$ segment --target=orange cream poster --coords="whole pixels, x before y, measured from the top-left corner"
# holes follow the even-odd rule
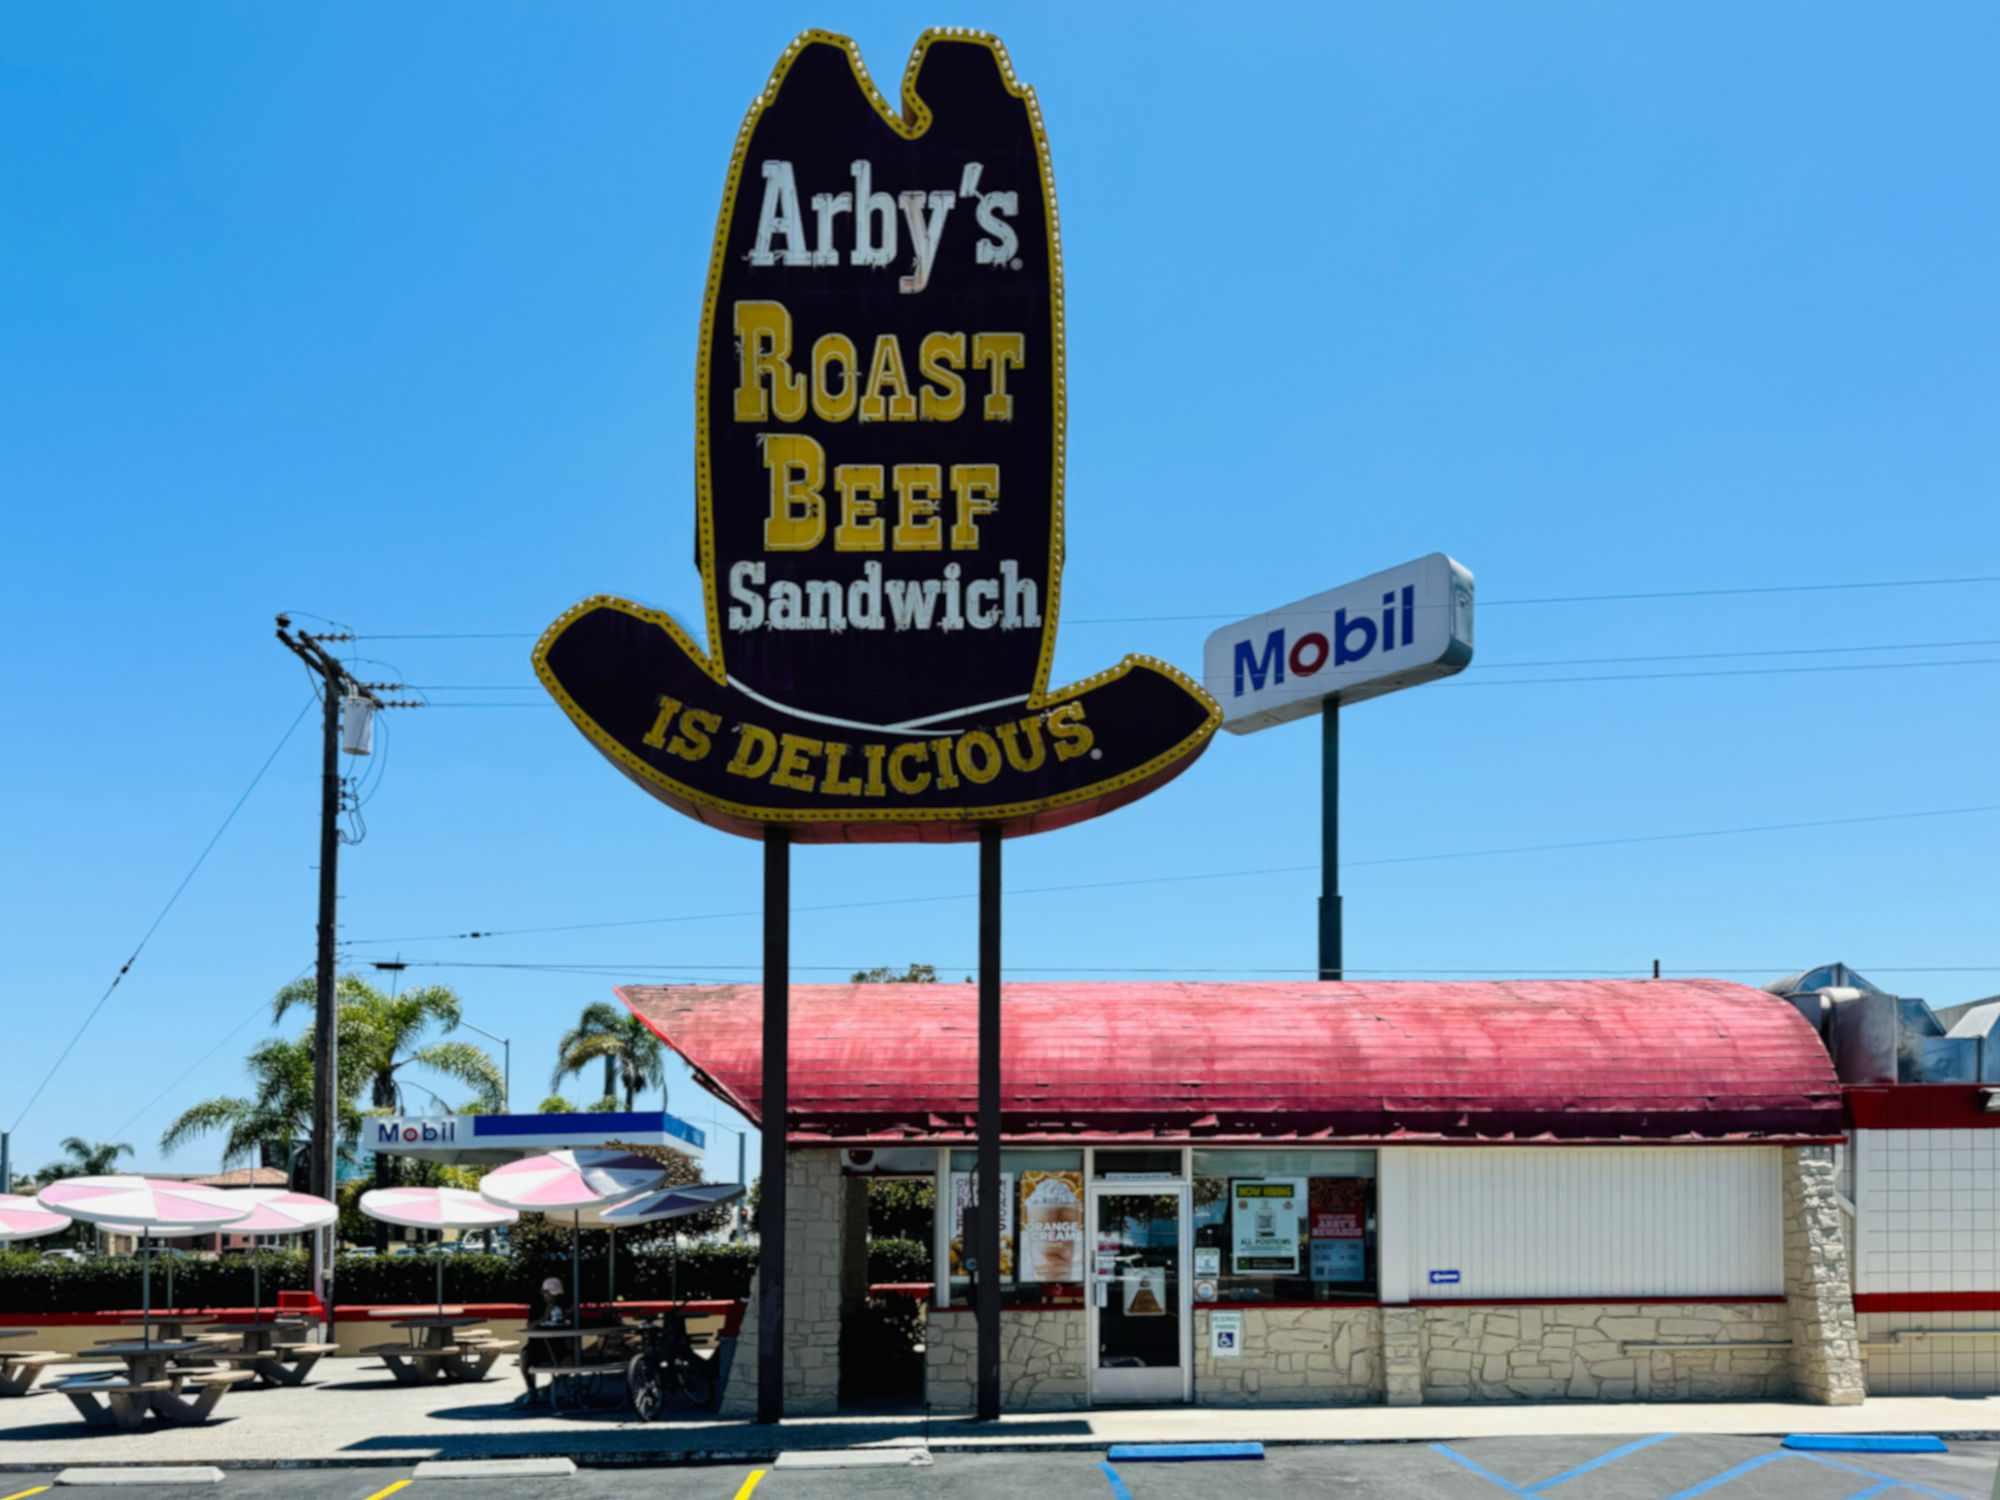
[[[1022,1280],[1043,1283],[1081,1283],[1083,1276],[1083,1175],[1081,1171],[1049,1170],[1020,1173]]]

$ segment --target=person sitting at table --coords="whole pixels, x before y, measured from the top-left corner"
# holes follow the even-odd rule
[[[558,1341],[529,1339],[524,1341],[520,1357],[520,1367],[527,1390],[515,1405],[539,1404],[544,1398],[535,1382],[533,1371],[537,1366],[566,1362],[567,1346]],[[558,1329],[573,1326],[565,1302],[564,1284],[559,1278],[549,1277],[541,1284],[542,1304],[539,1315],[528,1326],[534,1329]]]

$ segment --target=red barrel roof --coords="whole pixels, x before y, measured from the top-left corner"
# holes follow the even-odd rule
[[[1003,988],[1003,1134],[1014,1140],[1790,1140],[1839,1136],[1843,1123],[1839,1083],[1819,1039],[1793,1006],[1758,990],[1713,980],[1327,984],[1033,983]],[[971,1139],[976,1105],[976,992],[971,984],[795,985],[791,991],[791,1141],[944,1143]],[[718,1096],[760,1119],[761,988],[627,986],[617,991]]]

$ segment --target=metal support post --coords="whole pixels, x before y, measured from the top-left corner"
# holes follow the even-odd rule
[[[1004,1214],[1001,1198],[1001,1089],[1002,1071],[1001,980],[1001,829],[995,824],[980,829],[978,913],[978,1073],[976,1199],[978,1207],[976,1226],[977,1418],[987,1422],[1000,1416],[1002,1237]]]
[[[760,1242],[758,1264],[759,1299],[757,1420],[762,1424],[778,1423],[784,1416],[784,1341],[786,1218],[786,1145],[788,1114],[789,830],[772,826],[764,834],[764,931],[761,1124]]]
[[[1324,702],[1322,713],[1322,888],[1318,912],[1318,978],[1323,981],[1340,981],[1343,977],[1342,899],[1339,892],[1339,700],[1330,698]]]

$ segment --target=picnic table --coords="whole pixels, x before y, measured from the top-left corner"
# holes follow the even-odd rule
[[[49,1366],[70,1361],[74,1356],[49,1350],[31,1349],[0,1350],[0,1398],[26,1395]],[[0,1328],[0,1341],[32,1336],[40,1330],[31,1328]]]
[[[126,1376],[89,1374],[72,1377],[57,1386],[89,1424],[140,1431],[148,1413],[173,1426],[204,1422],[231,1386],[256,1377],[249,1371],[190,1368],[175,1361],[213,1351],[211,1340],[180,1340],[112,1343],[97,1345],[93,1357],[116,1358],[127,1364]],[[199,1393],[190,1401],[184,1393],[191,1386]]]
[[[598,1394],[604,1375],[623,1375],[629,1362],[629,1352],[616,1352],[613,1341],[621,1341],[632,1332],[632,1326],[621,1321],[606,1324],[524,1329],[523,1340],[543,1341],[553,1345],[548,1363],[524,1364],[524,1372],[532,1393],[536,1370],[549,1376],[550,1403],[557,1408],[585,1405]],[[585,1349],[586,1342],[595,1340],[596,1349]]]
[[[406,1343],[383,1342],[365,1347],[362,1353],[382,1359],[398,1383],[415,1385],[443,1380],[482,1381],[499,1355],[520,1348],[518,1342],[495,1339],[480,1318],[447,1314],[402,1318],[391,1325],[407,1332]]]
[[[264,1386],[299,1386],[320,1358],[336,1351],[337,1344],[311,1342],[301,1318],[274,1322],[258,1322],[210,1325],[209,1334],[229,1336],[240,1342],[236,1350],[215,1349],[211,1355],[215,1362],[249,1369]]]

